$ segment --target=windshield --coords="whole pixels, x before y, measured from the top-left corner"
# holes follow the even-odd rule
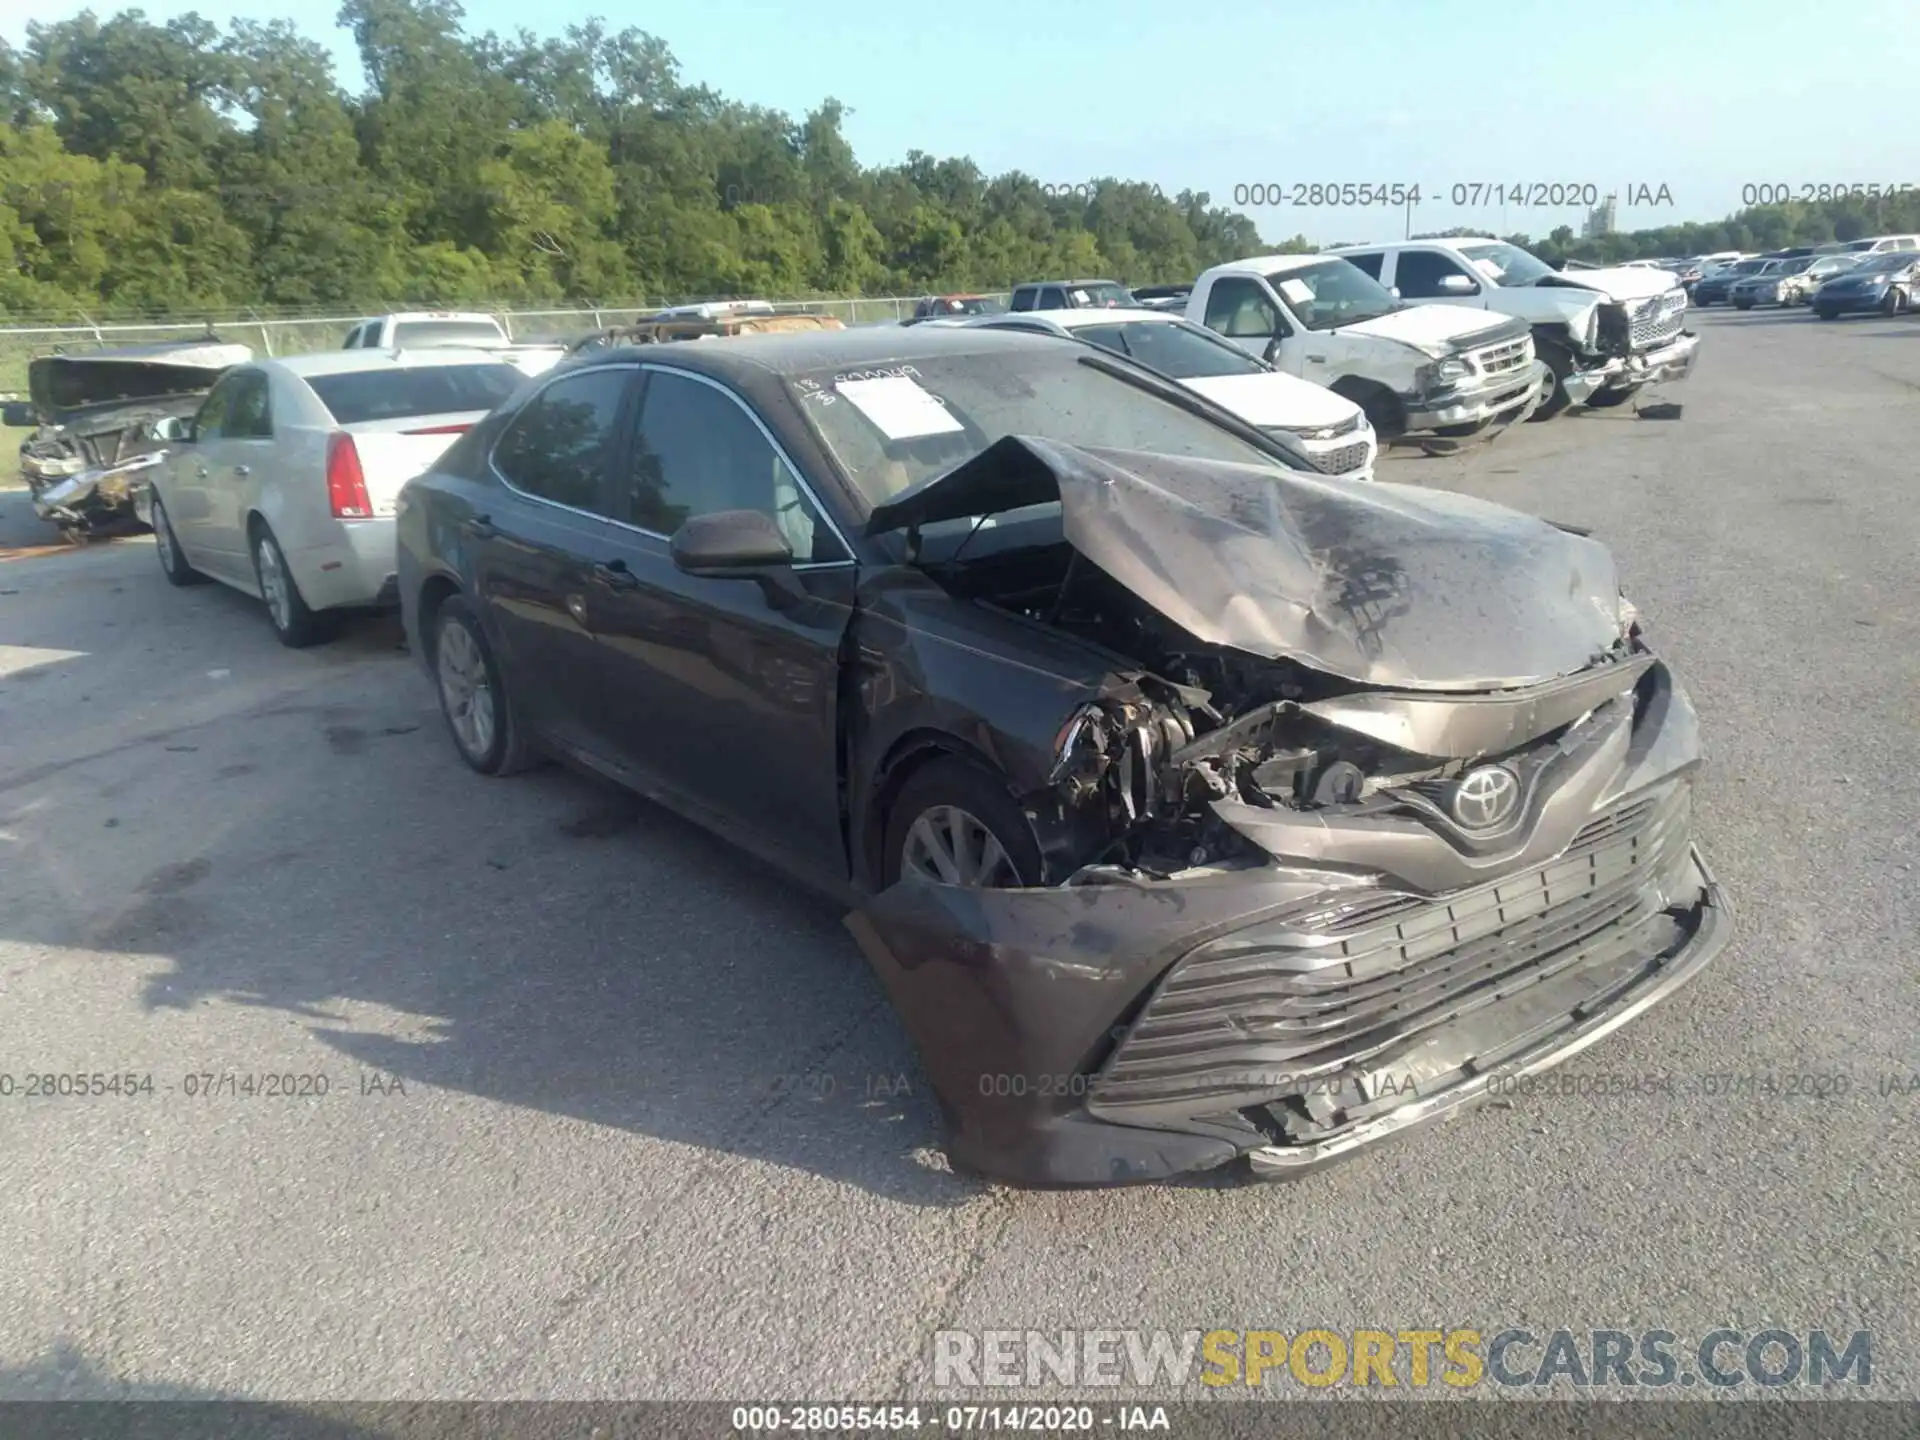
[[[347,424],[460,412],[489,411],[510,396],[524,377],[517,368],[504,364],[466,364],[446,366],[398,367],[303,377],[338,423]]]
[[[1275,470],[1291,470],[1286,462],[1203,417],[1107,373],[1079,346],[1048,345],[1016,350],[997,345],[978,352],[944,354],[906,364],[879,363],[851,371],[829,368],[794,374],[785,382],[813,431],[871,507],[959,465],[1008,435],[1038,436],[1067,444],[1252,464]]]
[[[501,331],[495,324],[482,321],[409,321],[397,323],[394,328],[394,344],[398,347],[421,347],[470,345],[495,346],[507,343]]]
[[[1516,286],[1530,284],[1544,276],[1554,273],[1552,268],[1525,250],[1503,241],[1460,245],[1459,249],[1483,275],[1501,285]]]
[[[1849,273],[1859,275],[1891,272],[1901,270],[1914,263],[1918,256],[1913,252],[1888,251],[1880,254],[1867,256],[1849,269]]]
[[[1105,325],[1076,327],[1071,332],[1075,337],[1129,357],[1171,379],[1186,380],[1224,376],[1268,373],[1268,368],[1239,347],[1213,337],[1210,332],[1178,322],[1168,323],[1134,321]]]
[[[920,308],[923,315],[987,315],[1004,313],[1006,307],[998,300],[991,297],[938,297],[923,302]]]
[[[1068,300],[1073,307],[1112,308],[1133,308],[1136,302],[1130,292],[1116,283],[1108,282],[1071,285],[1065,287]]]
[[[1367,273],[1344,259],[1331,259],[1268,276],[1268,282],[1287,303],[1301,324],[1312,331],[1325,331],[1374,319],[1402,308],[1401,303]]]

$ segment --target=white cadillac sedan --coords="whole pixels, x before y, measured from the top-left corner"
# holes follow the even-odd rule
[[[1026,330],[1063,335],[1121,353],[1198,393],[1272,436],[1320,473],[1344,480],[1371,481],[1377,457],[1377,437],[1361,407],[1324,386],[1281,372],[1205,328],[1160,310],[1108,308],[1016,313],[960,320],[935,320],[931,324]]]
[[[263,600],[276,633],[286,646],[303,647],[330,637],[341,612],[396,604],[394,503],[402,484],[429,468],[456,438],[514,392],[526,376],[486,350],[436,349],[326,352],[241,364],[221,375],[192,420],[166,422],[160,433],[170,444],[137,508],[154,530],[162,570],[175,586],[216,580]]]

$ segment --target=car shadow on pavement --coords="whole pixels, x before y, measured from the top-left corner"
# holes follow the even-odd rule
[[[190,695],[248,683],[263,697],[188,724],[178,703],[149,696],[115,738],[25,754],[0,772],[0,939],[144,962],[137,996],[150,1014],[179,1013],[165,1043],[197,1051],[195,1008],[210,1003],[280,1010],[347,1062],[331,1068],[335,1091],[400,1081],[413,1094],[428,1086],[805,1171],[917,1206],[960,1206],[984,1188],[946,1167],[938,1108],[886,994],[845,928],[842,908],[672,813],[606,783],[554,766],[504,780],[478,777],[458,760],[432,694],[390,617],[354,621],[334,644],[288,653],[247,598],[171,593],[156,570],[128,573],[111,615],[142,611],[196,632],[177,672]],[[214,1033],[255,1035],[263,1054],[205,1055],[195,1069],[312,1069],[313,1045],[270,1029],[230,1025]],[[84,653],[97,644],[96,624],[49,592],[31,627],[34,643]],[[52,676],[105,658],[40,666]],[[105,694],[106,672],[72,683]]]

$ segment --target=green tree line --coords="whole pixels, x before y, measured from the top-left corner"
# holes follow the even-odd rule
[[[559,36],[468,34],[455,0],[346,0],[335,23],[351,31],[368,83],[358,95],[341,86],[326,47],[284,22],[232,21],[225,31],[194,13],[157,25],[138,10],[30,24],[22,50],[0,41],[0,316],[188,312],[256,306],[362,309],[393,302],[526,304],[671,296],[850,296],[999,288],[1043,276],[1102,275],[1135,284],[1188,281],[1209,264],[1270,249],[1311,250],[1305,239],[1263,243],[1252,220],[1197,193],[1108,178],[1064,192],[1020,171],[988,177],[973,161],[911,151],[900,165],[861,166],[842,132],[843,105],[829,97],[799,120],[689,82],[659,37],[590,21]],[[1802,243],[1920,227],[1920,195],[1899,200],[1758,208],[1723,221],[1576,241],[1564,226],[1535,247],[1549,256],[1601,260]]]

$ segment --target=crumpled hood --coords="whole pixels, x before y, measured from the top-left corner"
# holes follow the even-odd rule
[[[142,350],[105,351],[43,357],[29,363],[29,395],[42,416],[58,420],[71,413],[112,405],[127,405],[207,392],[226,369],[252,360],[251,348],[241,345],[211,343],[197,346],[165,346]]]
[[[1511,322],[1505,317],[1474,308],[1446,305],[1409,305],[1375,318],[1339,328],[1334,333],[1345,335],[1368,335],[1399,341],[1435,358],[1445,358],[1466,343],[1492,343],[1482,340],[1483,333],[1511,328]]]
[[[1360,407],[1323,386],[1278,372],[1269,374],[1248,374],[1193,378],[1180,383],[1258,427],[1296,429],[1332,427],[1350,422]]]
[[[1600,543],[1504,507],[1452,493],[1386,483],[1358,486],[1252,465],[1083,448],[1032,437],[1006,437],[954,470],[923,482],[872,512],[868,535],[1059,500],[1065,539],[1081,554],[1195,639],[1269,658],[1290,658],[1356,683],[1398,688],[1466,691],[1528,686],[1582,670],[1616,643],[1622,632],[1621,602],[1613,559]]]
[[[1631,301],[1665,294],[1679,286],[1678,278],[1669,272],[1638,267],[1603,267],[1598,269],[1561,272],[1541,277],[1529,288],[1583,288],[1598,291],[1615,301]]]

